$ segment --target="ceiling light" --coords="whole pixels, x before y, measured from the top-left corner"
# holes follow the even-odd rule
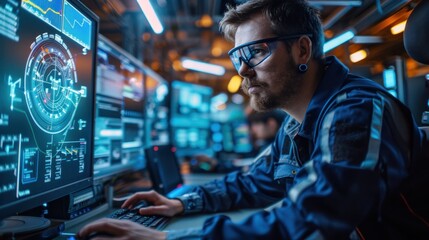
[[[162,33],[164,29],[151,4],[149,0],[137,0],[137,2],[139,5],[149,23],[151,27],[156,34],[158,34]]]
[[[337,0],[309,0],[308,3],[312,5],[316,5],[335,6],[361,6],[362,4],[362,0],[341,0],[343,1]]]
[[[239,90],[241,86],[242,78],[240,76],[236,75],[230,79],[230,80],[227,88],[230,93],[235,93]]]
[[[209,15],[205,14],[200,18],[201,19],[197,21],[197,26],[207,28],[212,26],[213,25],[213,21],[211,17]]]
[[[405,30],[406,22],[408,21],[404,21],[402,22],[401,22],[397,24],[391,28],[391,33],[394,35],[396,35],[403,32]]]
[[[325,53],[331,50],[348,41],[352,39],[355,35],[354,31],[350,30],[347,31],[334,38],[330,40],[325,43],[323,49],[324,53]]]
[[[172,66],[175,71],[182,71],[183,69],[181,62],[182,61],[176,60],[174,60]]]
[[[353,43],[358,44],[369,44],[382,43],[384,41],[382,37],[376,36],[371,36],[357,35],[359,36],[354,36],[353,39],[349,40]]]
[[[363,50],[360,50],[350,55],[350,58],[351,62],[355,63],[360,61],[366,58],[368,54],[367,51],[362,49]]]
[[[216,57],[217,57],[221,56],[223,52],[222,49],[223,48],[217,47],[213,47],[211,50],[212,55]]]
[[[225,68],[219,65],[212,64],[190,59],[184,58],[182,60],[182,66],[187,69],[193,70],[205,73],[207,73],[219,76],[223,76],[225,73]]]

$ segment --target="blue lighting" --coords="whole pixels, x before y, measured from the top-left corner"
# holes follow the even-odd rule
[[[330,40],[325,43],[323,49],[324,53],[325,53],[348,41],[352,39],[355,35],[354,31],[350,30],[349,30],[334,38]]]
[[[389,93],[395,97],[398,97],[397,94],[396,90],[392,89],[388,90]]]
[[[137,2],[142,10],[150,25],[153,30],[156,34],[158,34],[162,33],[164,29],[160,21],[151,4],[149,0],[137,0]]]
[[[201,71],[199,72],[207,73],[219,76],[223,76],[225,73],[225,68],[219,65],[212,64],[199,61],[190,59],[182,59],[182,65],[184,68],[196,71]]]
[[[385,88],[389,89],[396,88],[397,84],[396,79],[396,75],[395,70],[392,66],[391,68],[385,69],[383,72],[383,81]]]

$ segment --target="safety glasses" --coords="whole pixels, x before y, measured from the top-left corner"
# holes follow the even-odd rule
[[[262,39],[246,43],[233,48],[228,53],[236,70],[238,71],[243,61],[246,64],[251,68],[255,67],[261,63],[271,55],[272,51],[272,44],[278,41],[285,40],[295,39],[305,35],[311,38],[311,34],[301,34],[297,35],[291,35]]]

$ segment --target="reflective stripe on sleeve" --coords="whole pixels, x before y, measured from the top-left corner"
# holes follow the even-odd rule
[[[368,151],[364,161],[362,162],[361,167],[367,169],[374,169],[378,161],[380,148],[381,138],[382,120],[384,108],[384,101],[379,99],[373,99],[373,108],[371,125],[370,130],[370,137],[368,145]]]

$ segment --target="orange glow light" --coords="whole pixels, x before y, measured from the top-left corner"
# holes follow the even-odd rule
[[[238,91],[239,90],[241,85],[242,79],[240,76],[236,75],[232,77],[229,82],[228,86],[228,90],[230,93],[234,93]]]
[[[366,58],[367,56],[368,55],[366,50],[360,50],[350,55],[350,58],[351,62],[355,63],[360,61]]]
[[[404,21],[402,22],[397,24],[391,28],[391,33],[394,35],[396,35],[403,32],[405,30],[406,22],[408,21]]]

